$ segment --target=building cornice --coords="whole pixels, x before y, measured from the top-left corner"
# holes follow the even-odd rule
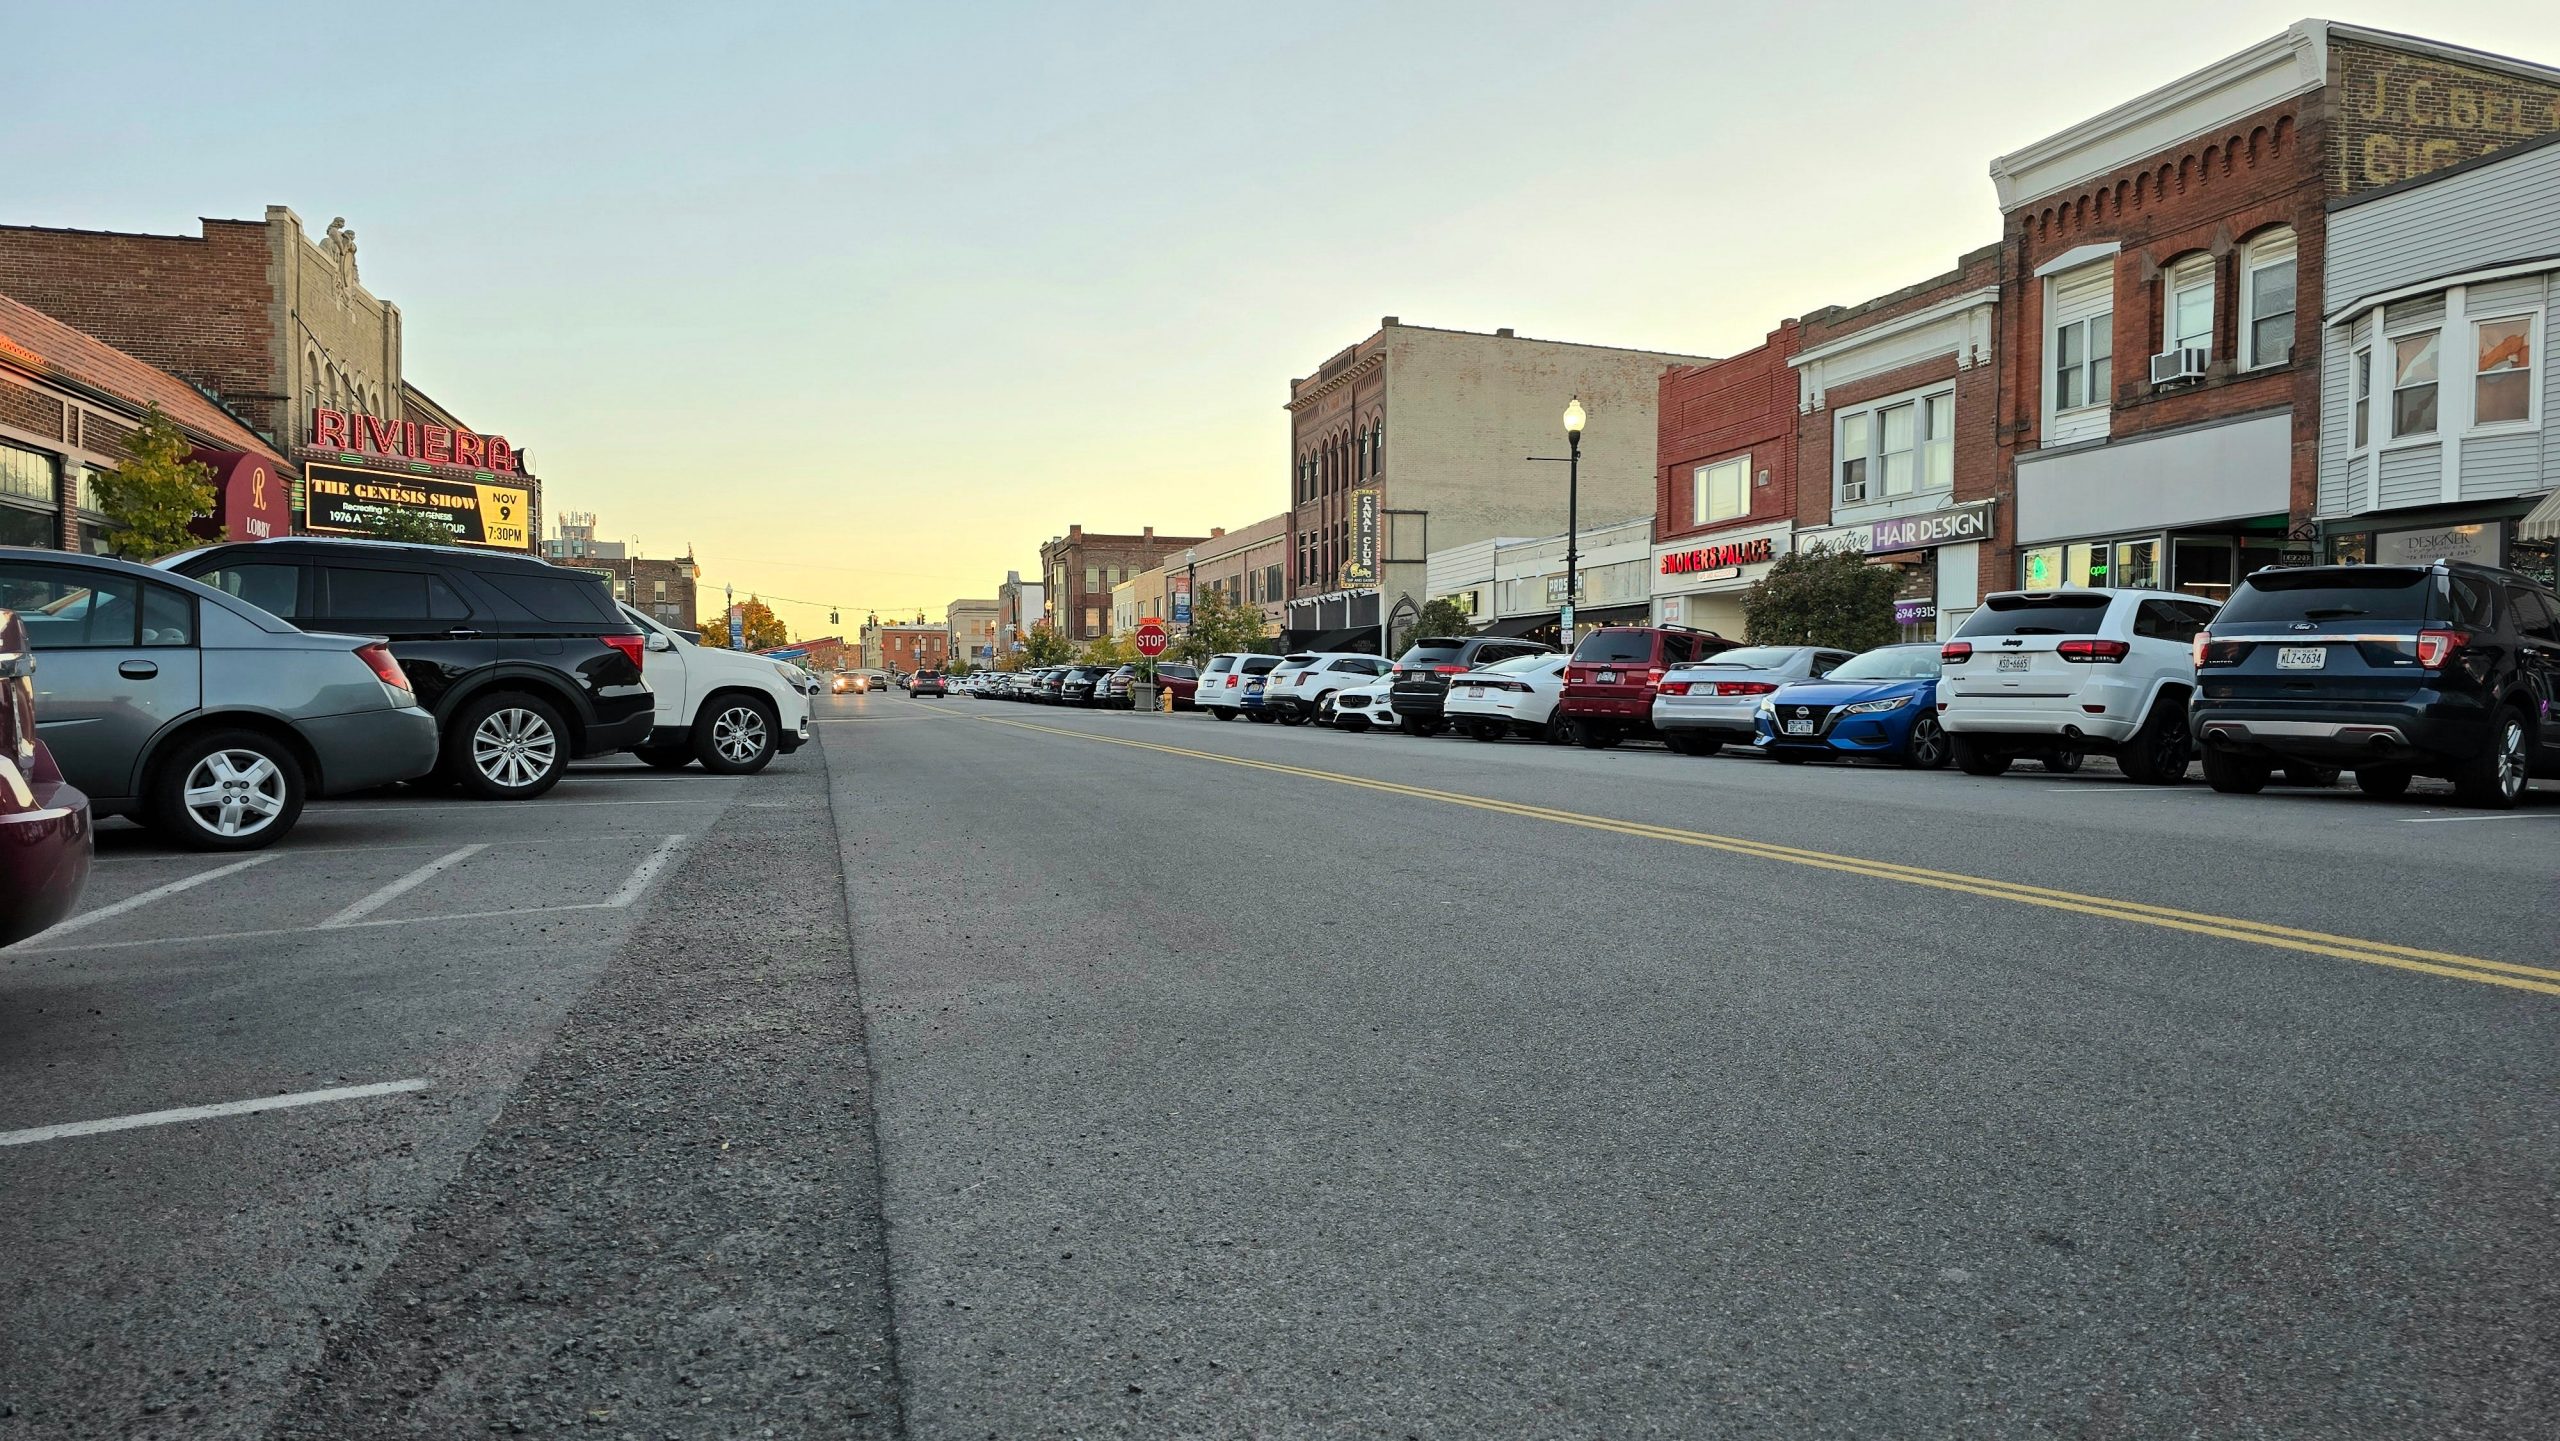
[[[1865,328],[1791,356],[1789,364],[1799,372],[1799,411],[1808,414],[1828,406],[1827,390],[1943,355],[1953,357],[1960,371],[1988,361],[1992,354],[1994,319],[1999,297],[1997,286],[1973,290]]]
[[[2282,33],[2030,145],[1995,159],[1990,167],[2001,209],[2005,212],[2103,176],[2323,85],[2326,79],[2330,21],[2301,20]],[[2380,32],[2355,32],[2382,40]]]
[[[1295,390],[1285,408],[1293,412],[1303,411],[1323,397],[1372,374],[1384,366],[1385,351],[1383,346],[1363,356],[1334,375]]]

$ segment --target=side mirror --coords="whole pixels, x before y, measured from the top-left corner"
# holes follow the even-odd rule
[[[651,651],[665,652],[674,650],[674,642],[662,632],[650,631],[645,647]]]

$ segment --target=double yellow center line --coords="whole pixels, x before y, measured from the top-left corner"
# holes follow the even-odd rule
[[[1885,880],[2438,976],[2560,996],[2560,971],[2186,910],[1773,843],[1612,818],[1023,721],[971,717],[986,723],[1292,776],[1514,816]]]

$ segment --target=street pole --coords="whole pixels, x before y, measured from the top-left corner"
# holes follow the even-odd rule
[[[1578,591],[1578,466],[1582,434],[1587,417],[1578,395],[1570,399],[1562,418],[1569,442],[1568,469],[1568,522],[1565,559],[1565,593],[1559,616],[1560,645],[1569,651],[1573,644],[1574,604]]]

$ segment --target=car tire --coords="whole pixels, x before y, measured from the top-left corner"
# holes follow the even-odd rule
[[[2281,768],[2286,785],[2316,789],[2334,788],[2342,774],[2339,768],[2288,763]]]
[[[778,752],[778,719],[770,703],[760,698],[732,695],[708,703],[692,728],[695,754],[705,770],[716,775],[737,776],[753,774],[767,767]]]
[[[1545,743],[1559,746],[1571,744],[1575,741],[1571,722],[1560,715],[1552,714],[1540,734]]]
[[[2129,780],[2145,785],[2173,785],[2183,783],[2194,753],[2184,703],[2164,695],[2155,700],[2144,722],[2117,753],[2118,770]]]
[[[484,800],[528,800],[546,794],[564,775],[570,756],[570,742],[565,723],[552,703],[521,691],[495,691],[471,699],[455,716],[446,733],[442,771],[463,795]]]
[[[1229,708],[1214,706],[1209,707],[1203,707],[1213,718],[1221,722],[1226,722],[1234,719],[1234,712]]]
[[[2225,794],[2257,794],[2265,788],[2272,776],[2272,767],[2265,761],[2235,754],[2225,750],[2208,748],[2203,757],[2203,775],[2212,790]]]
[[[2042,768],[2049,773],[2070,774],[2080,772],[2085,762],[2085,753],[2076,749],[2065,748],[2046,752],[2037,758]]]
[[[2006,753],[1993,750],[1965,736],[1951,734],[1949,738],[1951,758],[1963,774],[1979,777],[1996,777],[2010,770],[2014,757]]]
[[[152,829],[173,843],[200,851],[246,851],[271,845],[292,830],[306,801],[304,770],[290,749],[275,737],[253,730],[224,728],[187,739],[156,763],[145,809]]]
[[[2482,755],[2464,763],[2451,774],[2457,803],[2465,806],[2500,810],[2513,809],[2527,790],[2533,739],[2522,714],[2512,706],[2500,705],[2491,712],[2491,745]]]
[[[1304,712],[1293,710],[1276,714],[1277,721],[1284,725],[1294,727],[1304,724],[1307,718]]]
[[[695,758],[690,747],[683,745],[647,746],[635,748],[633,754],[646,765],[659,770],[680,770],[692,764]]]
[[[1506,739],[1509,733],[1509,727],[1500,721],[1481,720],[1470,722],[1467,727],[1467,733],[1480,742],[1497,742]]]
[[[1905,766],[1913,769],[1934,770],[1943,768],[1949,760],[1949,738],[1934,715],[1923,714],[1913,722],[1898,760]]]
[[[2413,772],[2403,767],[2362,767],[2353,772],[2357,789],[2364,795],[2378,799],[2396,799],[2406,794],[2413,780]]]
[[[1575,739],[1583,748],[1597,750],[1613,748],[1619,744],[1623,737],[1619,727],[1604,722],[1578,721],[1575,725]]]

